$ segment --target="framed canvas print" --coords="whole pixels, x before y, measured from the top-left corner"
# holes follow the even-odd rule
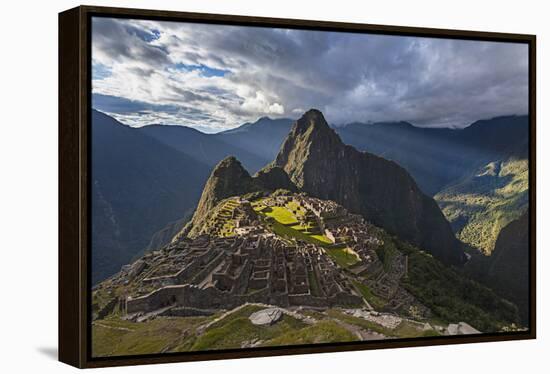
[[[59,137],[60,141],[59,360],[78,367],[89,367],[481,342],[535,338],[535,35],[525,35],[96,7],[79,7],[59,14]]]

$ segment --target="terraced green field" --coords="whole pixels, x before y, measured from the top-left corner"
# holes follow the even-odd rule
[[[278,235],[285,238],[291,239],[295,239],[300,240],[314,244],[325,247],[332,244],[329,239],[324,236],[320,235],[314,235],[308,234],[304,232],[282,224],[279,222],[275,221],[271,223],[272,230]]]
[[[315,222],[301,222],[298,218],[306,214],[305,209],[294,202],[290,202],[284,207],[275,206],[267,207],[261,203],[266,199],[261,199],[252,204],[255,211],[262,216],[272,218],[272,230],[278,235],[291,239],[296,239],[312,243],[321,246],[331,245],[333,243],[326,236],[318,232],[318,228]],[[292,211],[299,212],[297,217]]]
[[[294,215],[289,209],[281,207],[274,206],[266,209],[261,213],[271,217],[272,217],[279,222],[284,225],[293,225],[299,223]]]

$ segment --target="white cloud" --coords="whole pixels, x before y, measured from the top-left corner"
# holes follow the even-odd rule
[[[254,96],[250,96],[245,99],[241,106],[242,110],[249,113],[254,114],[262,113],[271,114],[284,114],[284,107],[280,104],[272,101],[268,99],[264,93],[260,91],[256,91]]]
[[[465,126],[478,119],[500,115],[527,112],[527,93],[528,77],[526,45],[470,41],[308,31],[132,20],[103,19],[93,19],[92,57],[97,76],[93,81],[93,93],[126,99],[149,107],[149,112],[124,113],[125,121],[137,126],[160,122],[185,125],[215,131],[236,126],[265,115],[295,117],[312,106],[322,110],[330,122],[406,120],[423,126]]]

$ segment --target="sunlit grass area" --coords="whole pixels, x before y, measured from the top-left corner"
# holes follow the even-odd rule
[[[271,223],[273,231],[278,235],[290,239],[295,239],[326,247],[327,245],[331,244],[330,240],[326,237],[322,235],[311,235],[282,224],[277,221]]]
[[[275,207],[270,207],[261,212],[270,217],[272,217],[282,224],[287,225],[291,225],[299,223],[296,218],[288,208],[273,206]]]
[[[290,202],[284,207],[273,206],[268,207],[263,204],[265,199],[256,200],[252,205],[254,210],[259,214],[273,219],[271,225],[273,230],[276,234],[289,239],[296,239],[322,246],[332,245],[332,243],[329,238],[319,232],[318,228],[315,222],[301,222],[292,211],[299,211],[298,216],[302,217],[306,214],[306,210],[295,202]]]
[[[354,252],[351,248],[347,247],[341,247],[339,248],[325,248],[325,250],[330,257],[340,266],[346,268],[351,266],[355,264],[361,260],[358,254]]]

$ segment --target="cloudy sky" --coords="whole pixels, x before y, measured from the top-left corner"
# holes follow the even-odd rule
[[[328,32],[101,18],[94,18],[92,28],[92,60],[93,106],[132,126],[142,126],[154,123],[191,126],[205,132],[216,132],[235,127],[263,116],[297,118],[308,108],[319,108],[330,123],[339,125],[351,122],[408,121],[418,126],[451,127],[464,127],[476,120],[502,115],[528,113],[528,50],[526,44],[519,44]]]

